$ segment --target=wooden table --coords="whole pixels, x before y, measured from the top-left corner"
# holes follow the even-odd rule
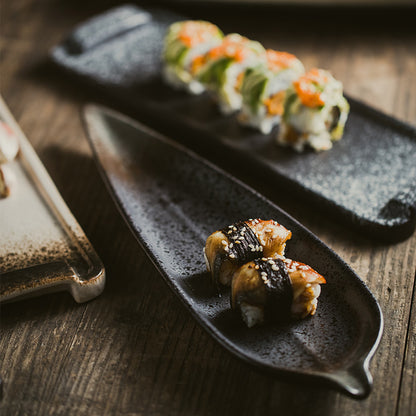
[[[79,112],[82,103],[95,98],[93,92],[79,89],[44,63],[49,49],[63,38],[75,24],[118,3],[109,1],[87,2],[53,1],[17,0],[1,3],[1,93],[42,160],[70,208],[90,239],[105,264],[108,278],[104,294],[89,303],[77,305],[67,293],[44,296],[3,306],[1,315],[0,372],[4,382],[0,411],[2,415],[214,415],[225,414],[254,415],[278,414],[341,415],[416,415],[416,326],[415,291],[416,235],[396,244],[385,244],[371,240],[314,212],[292,200],[279,199],[279,205],[297,218],[347,261],[368,285],[380,302],[385,321],[384,336],[371,364],[374,381],[374,390],[365,401],[355,401],[336,392],[272,380],[231,356],[201,329],[165,284],[122,220],[97,171],[80,121]],[[227,32],[236,31],[259,40],[269,47],[291,51],[300,57],[308,68],[315,66],[330,68],[343,83],[347,92],[411,124],[416,125],[416,33],[411,30],[415,9],[375,11],[358,9],[263,8],[260,12],[248,7],[237,13],[231,7],[183,7],[189,15],[214,21]]]

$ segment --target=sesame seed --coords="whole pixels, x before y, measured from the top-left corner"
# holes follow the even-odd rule
[[[223,245],[227,245],[228,244],[226,240],[222,240],[221,242]]]
[[[229,257],[231,258],[235,258],[235,255],[234,254],[230,254]]]
[[[237,244],[241,244],[241,242],[237,240],[237,241],[234,242]]]

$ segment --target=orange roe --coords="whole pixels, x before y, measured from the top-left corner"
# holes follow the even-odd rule
[[[285,52],[276,51],[271,49],[267,49],[266,52],[267,61],[269,69],[273,71],[284,69],[289,67],[292,65],[293,61],[297,59],[294,55],[289,53]]]
[[[323,106],[325,103],[322,98],[322,94],[323,84],[328,83],[328,78],[326,74],[321,70],[314,68],[293,83],[295,90],[301,101],[303,105],[313,108]]]
[[[196,73],[197,73],[200,68],[205,64],[206,60],[206,56],[204,55],[198,55],[192,60],[191,67],[191,73],[195,74]]]
[[[210,23],[206,22],[196,21],[186,21],[182,26],[179,32],[178,37],[187,47],[193,47],[199,44],[207,41],[214,35],[218,33],[218,28],[214,25]]]
[[[227,57],[235,60],[239,62],[243,61],[251,52],[246,46],[249,41],[246,37],[241,37],[237,39],[234,37],[225,37],[222,43],[218,46],[210,50],[208,54],[211,59],[215,59],[221,57]]]
[[[264,101],[268,114],[273,115],[282,115],[284,110],[284,100],[286,95],[286,91],[282,90],[270,97],[265,100]]]

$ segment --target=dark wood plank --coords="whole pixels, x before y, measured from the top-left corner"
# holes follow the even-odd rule
[[[3,306],[1,318],[0,373],[4,381],[4,396],[0,406],[0,413],[10,415],[130,414],[135,415],[207,415],[230,414],[253,415],[275,414],[298,415],[373,415],[410,414],[414,407],[416,314],[411,308],[414,293],[416,235],[399,244],[385,245],[367,239],[290,200],[278,201],[281,206],[295,216],[344,258],[360,275],[379,299],[385,318],[385,333],[371,366],[374,377],[374,389],[368,400],[357,402],[334,392],[272,380],[248,367],[224,351],[197,325],[163,282],[119,215],[98,174],[79,117],[80,106],[92,95],[87,91],[79,90],[43,63],[48,50],[68,33],[75,24],[117,2],[79,2],[51,1],[17,0],[3,3],[0,41],[2,94],[44,163],[69,206],[90,239],[107,268],[108,282],[103,295],[88,304],[76,305],[68,294],[57,294]],[[400,118],[416,125],[415,34],[393,21],[388,33],[379,18],[367,28],[360,17],[352,32],[350,23],[312,14],[286,9],[281,14],[283,23],[278,27],[271,12],[235,13],[223,9],[194,7],[188,10],[194,17],[203,17],[216,22],[227,31],[235,30],[262,41],[265,45],[294,52],[309,66],[329,67],[344,83],[346,91]]]
[[[400,387],[400,399],[398,405],[398,414],[403,415],[411,415],[415,412],[416,404],[416,325],[416,288],[414,285],[413,292],[413,298],[411,314],[408,325],[407,341]],[[416,269],[415,262],[413,261],[414,268]],[[416,270],[415,272],[415,280],[416,278]]]

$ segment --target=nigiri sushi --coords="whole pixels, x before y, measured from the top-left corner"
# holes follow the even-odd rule
[[[279,124],[283,112],[284,106],[283,106],[287,89],[291,84],[295,80],[305,72],[304,67],[300,60],[290,53],[284,52],[280,52],[269,49],[266,52],[267,64],[258,66],[247,70],[243,80],[242,89],[241,88],[243,101],[242,110],[239,116],[240,122],[257,128],[265,134],[269,133],[275,125]]]
[[[317,150],[329,150],[332,146],[332,142],[338,140],[342,137],[344,128],[349,112],[349,105],[343,94],[342,82],[338,81],[327,71],[314,68],[295,81],[287,92],[284,105],[284,112],[277,138],[279,144],[292,146],[296,150],[301,151],[306,144]]]
[[[314,315],[317,307],[317,300],[321,291],[320,284],[326,283],[325,279],[308,265],[278,256],[256,259],[245,264],[235,271],[232,280],[231,302],[232,308],[240,312],[244,322],[249,327],[269,321],[277,321],[289,318],[302,319],[309,315]]]
[[[215,232],[208,237],[204,250],[204,254],[208,271],[211,272],[212,280],[216,284],[230,285],[232,276],[236,269],[243,264],[257,258],[276,254],[283,255],[287,240],[291,238],[291,232],[273,220],[250,219],[252,220],[238,222]]]
[[[254,67],[265,62],[266,58],[265,50],[259,42],[250,40],[238,34],[234,33],[225,36],[221,44],[213,48],[200,58],[200,63],[201,67],[198,78],[206,87],[214,93],[222,112],[228,114],[241,109],[242,103],[241,88],[245,72],[247,68]]]
[[[205,88],[197,79],[197,75],[200,57],[212,48],[220,44],[223,37],[221,30],[214,24],[204,21],[199,20],[195,21],[186,21],[176,22],[170,26],[165,37],[163,56],[164,61],[163,74],[166,81],[174,87],[188,90],[190,92],[196,94],[202,93]]]

